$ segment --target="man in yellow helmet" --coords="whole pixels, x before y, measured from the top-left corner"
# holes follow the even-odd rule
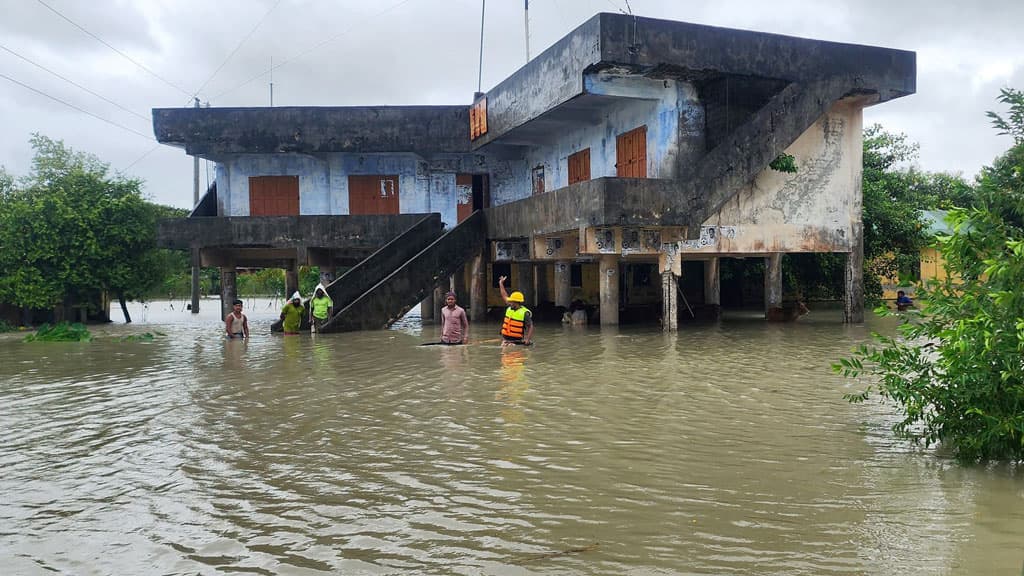
[[[505,286],[506,276],[499,276],[499,286],[502,297],[508,306],[501,329],[502,341],[502,346],[511,345],[531,345],[534,328],[531,311],[524,306],[525,298],[522,292],[515,291],[508,295]]]

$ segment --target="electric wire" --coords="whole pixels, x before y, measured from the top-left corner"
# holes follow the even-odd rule
[[[158,143],[135,160],[126,166],[117,171],[123,173],[125,172],[141,161],[159,148],[160,148],[162,144]]]
[[[58,10],[49,5],[43,0],[37,0],[37,2],[44,6],[55,14],[91,37],[159,80],[171,87],[186,95],[190,95],[188,91],[162,77],[129,56],[108,43],[98,36],[89,31],[66,16]]]
[[[277,0],[256,24],[249,32],[229,54],[216,70],[210,75],[194,93],[193,96],[197,96],[217,75],[257,30],[263,23],[271,13],[275,10],[282,0]]]
[[[104,122],[152,141],[153,137],[122,125],[81,108],[73,104],[67,102],[15,79],[0,73],[0,78],[3,78],[50,99]]]
[[[352,25],[339,33],[326,39],[304,51],[286,59],[279,63],[239,84],[232,88],[215,95],[212,99],[216,100],[223,96],[243,87],[273,71],[316,50],[325,45],[345,35],[358,26]],[[359,23],[361,25],[396,9],[408,3],[413,0],[403,0],[385,9],[370,16]]]
[[[0,49],[1,49],[27,62],[88,93],[122,110],[147,122],[151,119],[130,109],[122,105],[91,90],[32,60],[1,44]]]

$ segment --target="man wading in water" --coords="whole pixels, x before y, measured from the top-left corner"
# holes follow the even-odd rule
[[[226,316],[225,321],[225,327],[228,338],[249,338],[249,329],[246,315],[242,312],[243,302],[237,299],[233,301],[233,311]]]
[[[516,290],[510,294],[506,293],[505,284],[506,276],[499,276],[499,286],[502,297],[508,305],[501,330],[502,340],[502,346],[519,345],[524,345],[528,346],[532,344],[532,336],[534,328],[531,311],[524,306],[525,298],[522,292]]]
[[[453,345],[465,344],[468,339],[469,323],[464,309],[456,304],[456,296],[454,292],[447,292],[445,300],[446,305],[441,309],[442,325],[442,335],[441,340],[442,344]]]

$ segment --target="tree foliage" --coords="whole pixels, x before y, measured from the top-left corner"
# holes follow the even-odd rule
[[[898,338],[877,336],[875,345],[860,347],[852,358],[842,360],[833,368],[847,376],[869,375],[878,380],[863,392],[849,397],[851,401],[864,401],[874,392],[897,403],[904,417],[894,428],[896,435],[927,444],[944,443],[960,461],[1024,460],[1024,293],[1019,289],[1024,283],[1024,114],[1024,93],[1005,89],[1001,101],[1011,105],[1012,114],[1005,118],[991,112],[996,128],[1015,137],[1015,146],[981,173],[972,206],[951,211],[952,235],[938,238],[948,277],[924,288],[924,313],[901,324]]]
[[[30,173],[16,184],[10,177],[0,177],[0,253],[0,301],[20,307],[46,309],[71,302],[80,305],[96,302],[103,291],[131,299],[140,296],[164,279],[169,255],[155,246],[156,218],[176,213],[174,209],[153,204],[142,198],[140,180],[110,175],[108,166],[91,155],[74,151],[62,142],[36,134],[30,140],[35,153]]]

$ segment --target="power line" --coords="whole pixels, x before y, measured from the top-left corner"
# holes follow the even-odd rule
[[[162,146],[159,142],[155,145],[146,152],[135,160],[123,168],[117,171],[123,173],[141,161],[149,155],[156,150]]]
[[[43,0],[36,1],[83,32],[96,40],[148,73],[162,82],[186,95],[189,95],[188,91],[173,83],[165,79],[129,56],[111,45],[99,37],[75,22],[48,4]]]
[[[353,25],[339,33],[315,45],[310,48],[287,59],[254,76],[242,83],[213,97],[214,101],[215,100],[238,89],[291,62],[314,51],[322,46],[335,40],[343,36],[357,26]],[[379,12],[360,22],[361,25],[394,10],[411,1],[412,0],[403,0]]]
[[[149,123],[150,118],[127,108],[122,105],[99,94],[77,83],[14,51],[0,44],[0,48],[21,59],[53,75],[94,96],[103,100],[108,103]]]
[[[127,127],[83,109],[30,86],[1,73],[0,78],[3,78],[57,102],[102,121],[132,133],[140,136],[149,140],[153,140],[153,137]]]
[[[197,96],[207,85],[224,67],[231,59],[239,49],[243,46],[281,2],[281,0],[277,0],[249,32],[229,54],[216,70],[202,84],[195,92],[192,96]]]

